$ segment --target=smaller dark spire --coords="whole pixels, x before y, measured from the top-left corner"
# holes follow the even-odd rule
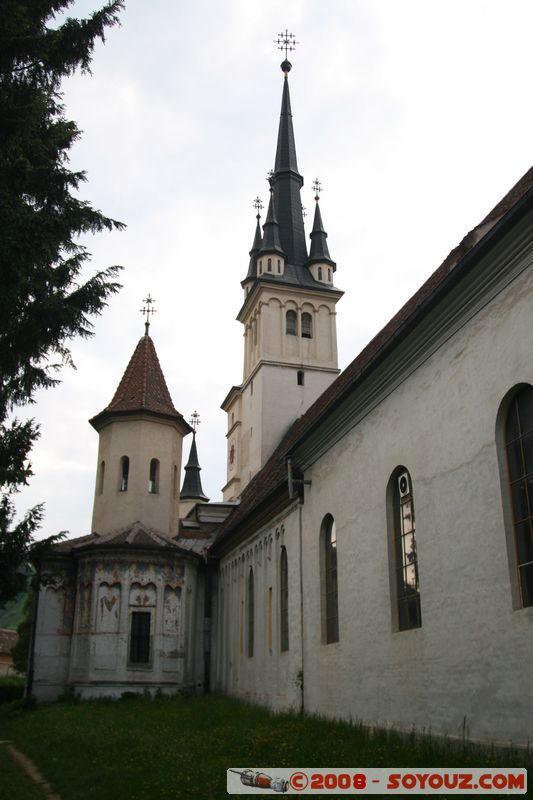
[[[261,216],[259,212],[263,209],[263,205],[259,197],[256,197],[253,204],[257,212],[256,217],[256,226],[254,238],[251,250],[249,252],[250,258],[249,267],[246,279],[253,278],[256,276],[256,257],[262,245],[262,237],[260,223]]]
[[[208,502],[209,498],[204,494],[201,483],[200,473],[201,469],[198,458],[196,443],[196,430],[193,430],[193,439],[188,461],[185,467],[185,475],[182,488],[180,494],[180,500],[196,500],[199,502]]]
[[[285,253],[281,245],[279,229],[279,224],[275,213],[273,193],[273,188],[271,183],[270,192],[270,197],[266,220],[263,229],[264,233],[261,247],[259,253],[263,254],[270,253],[278,253],[285,257]]]
[[[308,265],[315,263],[326,263],[336,269],[336,265],[330,256],[327,241],[327,234],[324,228],[321,216],[319,201],[319,193],[321,190],[321,185],[317,178],[313,183],[313,189],[316,191],[315,198],[316,203],[312,233],[310,233],[311,243],[310,253],[308,261]]]

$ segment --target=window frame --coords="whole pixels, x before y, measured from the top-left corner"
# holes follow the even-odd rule
[[[336,528],[336,524],[332,515],[328,513],[323,519],[320,531],[320,571],[322,643],[327,645],[340,642],[338,597],[338,554]]]
[[[279,562],[280,570],[279,586],[280,596],[280,652],[288,652],[290,648],[289,629],[289,590],[288,567],[288,560],[286,547],[282,546],[280,550]]]

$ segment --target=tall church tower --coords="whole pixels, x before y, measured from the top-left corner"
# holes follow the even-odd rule
[[[244,301],[237,318],[244,325],[244,368],[242,385],[232,387],[222,406],[228,415],[227,452],[227,482],[223,489],[224,501],[238,498],[248,482],[263,466],[288,428],[320,395],[338,374],[335,306],[343,293],[335,287],[333,281],[336,265],[330,256],[319,206],[319,183],[315,181],[316,203],[310,253],[307,251],[300,191],[304,182],[298,171],[288,80],[291,65],[286,57],[281,66],[284,77],[280,120],[274,170],[269,175],[270,197],[262,235],[260,224],[260,201],[256,201],[257,222],[247,275],[242,282]]]
[[[145,334],[139,341],[110,404],[89,421],[99,434],[98,464],[93,511],[92,531],[102,535],[138,521],[164,535],[173,535],[177,532],[179,509],[179,483],[183,437],[193,430],[173,405],[149,330],[149,321],[145,322]]]

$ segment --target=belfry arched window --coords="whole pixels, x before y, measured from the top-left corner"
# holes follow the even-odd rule
[[[312,327],[312,317],[310,313],[304,312],[301,318],[301,334],[303,338],[312,338],[313,334]]]
[[[393,555],[393,565],[396,601],[397,630],[405,630],[421,627],[421,607],[418,562],[415,527],[415,518],[412,481],[409,473],[404,467],[400,467],[395,472],[392,478]]]
[[[318,280],[320,281],[324,280],[323,279],[322,267],[318,267]]]
[[[514,548],[520,596],[521,607],[533,606],[533,386],[525,385],[512,398],[505,421],[505,442],[510,498],[512,509],[512,522],[514,537]]]
[[[267,263],[267,271],[270,272],[272,271],[272,259],[270,258],[268,258]]]
[[[295,310],[289,309],[286,313],[286,334],[291,335],[297,335],[297,314]]]
[[[254,653],[254,579],[253,570],[251,567],[248,575],[247,596],[247,649],[248,657],[253,657]]]
[[[322,522],[320,534],[321,590],[322,641],[326,644],[337,642],[339,638],[338,593],[337,558],[337,543],[335,522],[331,514],[327,514]]]
[[[283,545],[280,554],[280,645],[280,651],[289,651],[289,619],[288,596],[289,589],[288,574],[288,565],[286,549]]]
[[[120,491],[123,492],[127,491],[128,487],[129,473],[129,457],[123,456],[120,463]]]
[[[159,489],[159,462],[156,458],[150,460],[148,489],[149,493],[154,494],[158,493]]]

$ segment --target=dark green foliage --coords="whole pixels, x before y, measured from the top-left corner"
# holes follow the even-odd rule
[[[28,592],[24,606],[24,616],[18,626],[17,631],[19,637],[17,642],[11,652],[15,669],[21,673],[25,673],[27,669],[29,648],[30,646],[33,618],[33,614],[35,594],[35,590],[33,588]]]
[[[25,686],[25,680],[23,677],[15,676],[2,676],[0,679],[0,703],[12,702],[22,700]]]
[[[73,0],[4,0],[0,17],[0,276],[2,289],[0,297],[0,604],[20,589],[16,567],[29,558],[32,535],[42,521],[43,507],[34,508],[15,526],[11,494],[27,482],[32,473],[28,455],[39,431],[33,420],[22,422],[10,417],[16,407],[33,401],[35,391],[58,383],[54,373],[62,364],[72,364],[68,343],[73,337],[92,335],[91,316],[100,313],[110,295],[118,291],[117,266],[104,269],[83,282],[80,274],[90,255],[79,240],[80,235],[122,228],[122,224],[103,215],[77,194],[86,174],[68,170],[68,151],[80,134],[76,124],[64,116],[60,89],[61,81],[78,69],[88,73],[95,42],[103,38],[107,28],[117,24],[123,0],[111,2],[85,20],[69,19],[53,28],[55,16],[70,6]]]

